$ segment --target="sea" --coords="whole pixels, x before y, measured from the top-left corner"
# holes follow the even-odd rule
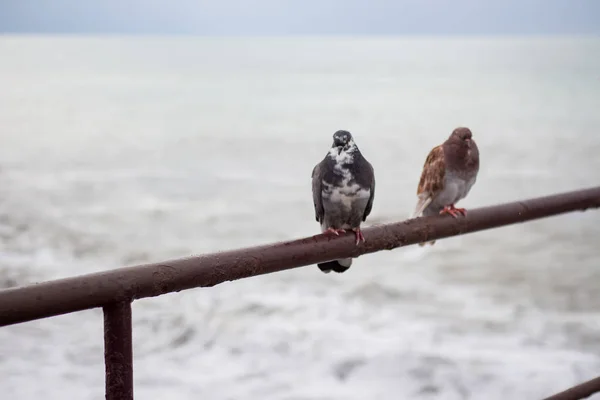
[[[333,133],[341,128],[350,131],[362,153],[373,164],[377,182],[373,212],[363,226],[405,220],[415,208],[417,183],[427,154],[458,126],[470,127],[480,150],[481,169],[470,195],[457,206],[476,208],[600,185],[600,37],[344,37],[4,36],[0,36],[0,289],[123,267],[310,236],[319,233],[311,199],[311,171],[331,147]],[[600,210],[589,210],[437,241],[434,247],[413,246],[358,257],[346,274],[325,274],[311,266],[133,302],[135,399],[259,400],[539,399],[600,375]],[[0,391],[2,399],[104,400],[103,321],[101,308],[0,328]]]

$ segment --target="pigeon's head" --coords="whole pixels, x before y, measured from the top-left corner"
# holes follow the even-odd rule
[[[467,148],[471,148],[473,144],[472,133],[470,129],[465,127],[460,127],[455,129],[452,133],[449,138],[449,142],[450,142],[461,147]]]
[[[333,143],[332,147],[337,148],[338,152],[345,151],[354,146],[354,142],[352,136],[348,131],[343,130],[339,130],[333,134]]]

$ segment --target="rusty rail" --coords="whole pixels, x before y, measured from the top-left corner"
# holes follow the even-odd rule
[[[543,400],[578,400],[587,398],[596,393],[600,392],[600,377],[598,377],[588,381],[546,398]]]
[[[320,235],[296,240],[157,263],[124,268],[4,290],[0,291],[0,326],[8,325],[93,308],[120,301],[129,301],[197,287],[210,287],[223,282],[300,267],[338,258],[353,257],[386,249],[390,250],[428,240],[438,239],[546,217],[567,212],[600,207],[600,187],[470,210],[465,218],[435,217],[421,218],[366,228],[363,232],[367,242],[356,247],[351,233],[336,238]]]
[[[354,257],[386,249],[388,250],[421,242],[454,236],[586,209],[600,207],[600,186],[581,190],[470,210],[466,217],[456,219],[440,216],[414,219],[401,222],[370,227],[363,230],[366,242],[356,247],[352,233],[333,238],[321,234],[306,238],[273,244],[125,268],[46,282],[27,286],[0,290],[0,327],[98,307],[104,307],[106,380],[106,399],[133,399],[133,379],[131,329],[131,304],[133,300],[199,287],[210,287],[223,282],[300,267],[339,258]],[[565,397],[552,397],[553,400],[580,399],[571,395]],[[584,390],[569,393],[589,393]]]

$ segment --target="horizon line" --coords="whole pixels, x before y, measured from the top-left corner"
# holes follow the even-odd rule
[[[9,36],[18,37],[131,37],[183,37],[206,38],[317,38],[371,38],[465,38],[480,38],[484,37],[497,38],[520,38],[524,37],[529,38],[546,38],[550,37],[561,38],[600,38],[600,32],[596,33],[284,33],[250,34],[233,33],[227,34],[190,33],[184,32],[166,32],[162,33],[154,32],[50,32],[27,31],[25,32],[17,31],[0,31],[0,37],[5,37]]]

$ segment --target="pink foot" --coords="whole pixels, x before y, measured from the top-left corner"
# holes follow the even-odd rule
[[[361,228],[356,228],[352,230],[355,232],[356,241],[356,245],[357,245],[361,242],[359,241],[365,242],[365,239],[360,229]]]
[[[336,234],[334,235],[339,236],[340,233],[344,233],[347,231],[343,229],[335,229],[330,227],[323,233]]]
[[[464,216],[466,216],[467,212],[468,211],[464,208],[455,208],[456,211]]]
[[[452,204],[448,206],[446,206],[440,211],[440,215],[447,214],[451,215],[453,217],[457,219],[458,215],[466,216],[467,212],[466,209],[462,208],[457,208]]]

